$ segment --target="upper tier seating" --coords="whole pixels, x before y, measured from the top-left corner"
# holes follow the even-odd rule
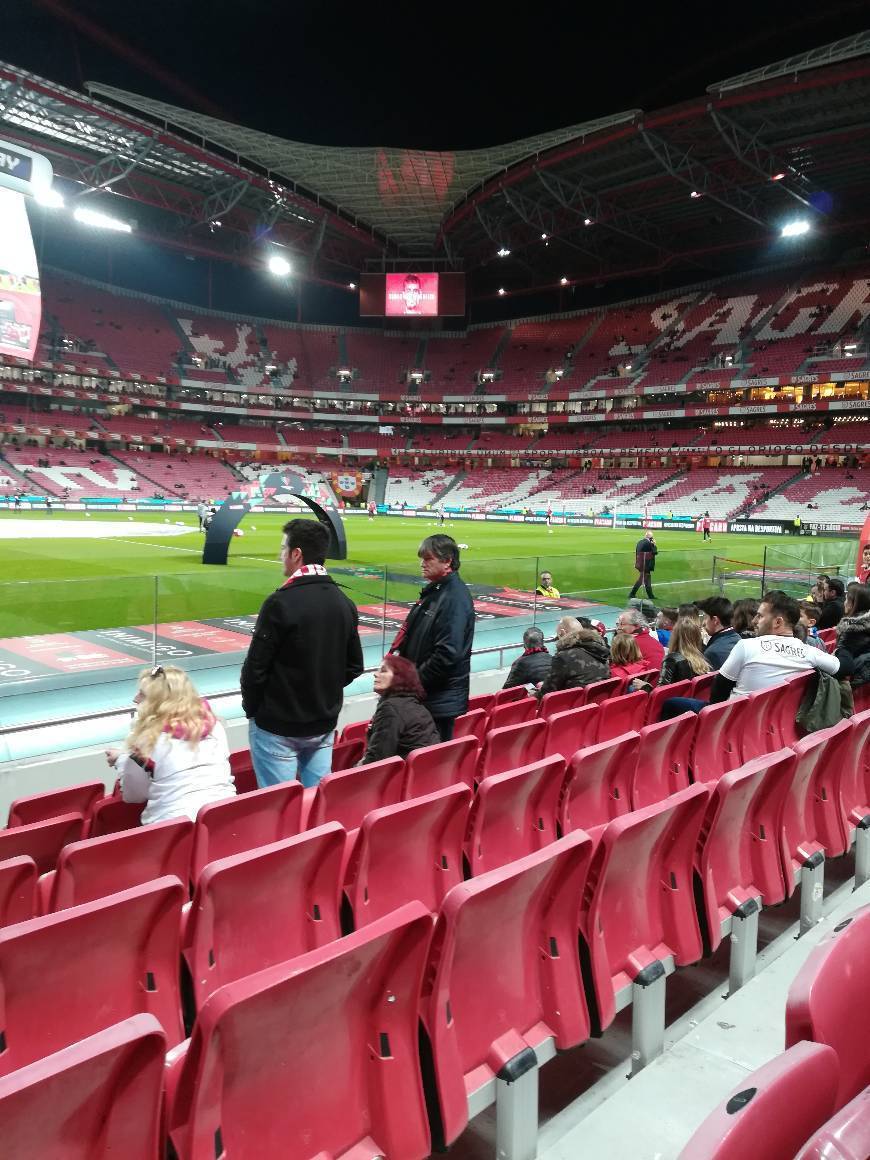
[[[410,507],[424,507],[433,503],[452,477],[452,473],[434,469],[423,471],[414,471],[398,468],[391,468],[386,486],[385,501],[389,506],[407,502]]]
[[[757,508],[757,514],[780,519],[793,519],[797,514],[806,522],[830,522],[857,525],[863,523],[864,515],[859,509],[870,502],[870,469],[849,469],[824,467],[815,475],[801,479]],[[811,511],[807,507],[809,502],[815,505]]]
[[[147,496],[158,494],[168,497],[181,497],[194,500],[204,498],[216,500],[225,498],[229,493],[238,487],[240,482],[227,464],[207,454],[171,455],[155,453],[135,453],[121,452],[117,457],[120,462],[127,465],[138,474],[140,491]]]
[[[733,516],[752,500],[761,484],[771,488],[781,485],[794,474],[794,468],[780,468],[733,470],[710,468],[692,469],[678,480],[655,489],[643,497],[644,505],[657,512],[673,510],[675,514],[698,515],[708,511],[711,517],[721,519]]]

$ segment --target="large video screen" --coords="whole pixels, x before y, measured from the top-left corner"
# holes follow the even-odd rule
[[[439,275],[435,273],[391,273],[386,275],[385,316],[414,316],[433,317],[438,315],[438,291]]]
[[[38,268],[23,194],[0,188],[0,354],[20,357],[32,361],[36,352],[41,316],[41,298]]]

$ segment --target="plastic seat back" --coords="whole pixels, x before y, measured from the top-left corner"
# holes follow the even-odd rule
[[[842,921],[814,947],[798,972],[789,990],[786,1005],[786,1045],[790,1046],[804,1039],[826,1044],[836,1051],[840,1064],[840,1081],[837,1093],[837,1107],[841,1107],[870,1084],[870,1009],[866,994],[866,968],[870,958],[870,906],[863,906]]]
[[[770,710],[769,731],[772,735],[767,744],[777,749],[793,745],[799,738],[796,722],[796,716],[811,681],[815,681],[815,670],[789,678],[778,687],[778,695]]]
[[[36,914],[36,898],[37,866],[31,857],[19,856],[0,863],[0,927],[28,920]]]
[[[792,777],[784,803],[782,831],[782,854],[785,865],[794,871],[816,852],[823,852],[827,856],[839,856],[847,851],[849,844],[839,806],[840,773],[852,749],[853,732],[850,720],[843,720],[832,728],[811,734],[792,746],[796,758],[793,768]]]
[[[119,791],[101,799],[93,806],[89,817],[86,821],[89,837],[100,837],[120,832],[140,826],[142,814],[146,803],[124,803]]]
[[[504,705],[524,698],[528,695],[525,686],[521,685],[497,690],[493,695],[493,699],[488,710],[490,714],[497,708]]]
[[[618,678],[612,678],[596,682],[585,686],[585,696],[583,704],[601,703],[609,698],[620,694],[622,681]]]
[[[369,811],[400,802],[404,776],[404,761],[397,756],[349,770],[330,774],[319,782],[308,820],[308,828],[318,827],[329,821],[337,821],[348,831],[356,830]]]
[[[340,743],[344,743],[356,740],[365,740],[370,724],[370,720],[347,723],[343,728],[340,737]]]
[[[552,1036],[558,1048],[572,1047],[587,1040],[590,1026],[577,949],[578,907],[588,872],[592,843],[588,835],[578,832],[508,865],[457,886],[447,895],[437,920],[421,1007],[423,1022],[431,1045],[443,1137],[435,1146],[448,1145],[458,1137],[468,1122],[468,1097],[512,1059]]]
[[[509,725],[517,724],[526,721],[535,716],[537,712],[538,700],[530,695],[500,704],[494,704],[489,713],[488,731]]]
[[[161,1152],[160,1112],[166,1042],[158,1022],[150,1015],[137,1015],[0,1079],[0,1137],[5,1155],[12,1157],[51,1157],[66,1160],[104,1160],[109,1157],[122,1157],[126,1160],[154,1160]]]
[[[365,751],[365,739],[357,737],[351,740],[334,744],[332,751],[331,769],[333,773],[344,771],[355,767],[361,760]]]
[[[467,736],[412,751],[405,760],[405,778],[402,791],[403,800],[427,795],[460,783],[473,787],[479,752],[479,746],[475,737]]]
[[[230,753],[230,763],[231,771],[236,788],[237,794],[252,792],[259,788],[257,782],[250,750],[246,749]]]
[[[475,738],[479,744],[482,744],[487,728],[487,713],[482,709],[470,710],[463,715],[458,716],[454,722],[453,739],[471,736]]]
[[[748,707],[747,698],[739,697],[705,707],[698,715],[698,721],[694,738],[691,762],[692,775],[695,782],[714,782],[725,773],[737,768],[742,764],[742,735],[743,721]]]
[[[715,950],[721,942],[723,924],[741,904],[751,898],[760,897],[765,906],[778,904],[788,896],[779,849],[779,836],[784,798],[791,782],[795,757],[791,750],[782,750],[775,754],[762,756],[723,776],[713,786],[699,837],[696,865],[702,890],[710,950]]]
[[[548,723],[538,718],[525,722],[488,731],[479,760],[478,773],[479,779],[526,765],[538,760],[543,756]]]
[[[340,914],[341,884],[345,834],[341,826],[334,822],[306,833],[210,863],[201,874],[183,932],[182,952],[189,968],[197,1009],[217,988],[260,970],[291,959],[341,937]]]
[[[606,1028],[614,1018],[616,996],[650,966],[672,955],[676,966],[697,962],[703,951],[693,892],[693,856],[709,793],[708,787],[695,785],[654,806],[647,807],[610,822],[603,831],[592,859],[584,901],[582,925],[589,952],[601,1029]]]
[[[851,718],[852,732],[852,743],[841,755],[844,761],[840,784],[840,811],[844,826],[848,830],[870,814],[870,709],[856,714]]]
[[[54,870],[61,850],[66,844],[79,841],[84,836],[85,818],[79,813],[71,813],[44,821],[27,824],[0,831],[0,861],[21,856],[32,858],[40,875]]]
[[[631,800],[632,810],[656,803],[685,788],[690,784],[689,770],[691,750],[697,723],[697,714],[688,712],[668,721],[645,725],[640,731],[639,755],[634,780],[631,787]]]
[[[802,1148],[794,1160],[866,1160],[870,1155],[870,1087],[868,1087],[829,1119]]]
[[[0,1054],[0,1074],[7,1074],[139,1013],[155,1015],[171,1047],[184,1039],[180,1008],[178,963],[181,908],[187,894],[178,879],[164,877],[155,882],[0,930],[0,990],[3,994],[5,1051]]]
[[[678,1160],[746,1160],[750,1157],[790,1160],[806,1140],[833,1112],[839,1066],[835,1052],[816,1044],[801,1042],[746,1076],[739,1086],[705,1120],[679,1155]]]
[[[563,834],[580,829],[589,831],[631,811],[631,787],[638,761],[639,733],[631,732],[579,751],[569,760],[560,806],[559,823]]]
[[[492,693],[488,694],[481,694],[469,697],[466,714],[479,710],[487,713],[495,700],[495,694]]]
[[[597,741],[603,742],[631,731],[639,731],[645,723],[648,709],[648,694],[644,692],[635,692],[612,697],[601,703],[599,711]]]
[[[462,851],[472,794],[468,786],[454,785],[433,794],[372,811],[363,820],[347,879],[347,892],[357,929],[382,917],[407,902],[417,900],[435,914],[448,891],[463,880]]]
[[[647,724],[658,723],[664,702],[670,698],[691,696],[691,681],[685,680],[665,685],[659,685],[654,688],[648,699]]]
[[[303,790],[300,783],[293,781],[259,790],[205,806],[199,810],[195,825],[190,879],[195,883],[205,866],[211,861],[227,857],[298,834],[302,825]]]
[[[528,855],[556,840],[558,815],[566,764],[564,758],[556,754],[519,769],[485,778],[480,784],[472,805],[468,829],[467,856],[472,875],[476,876]]]
[[[106,795],[103,783],[94,781],[67,787],[18,799],[12,803],[9,810],[8,827],[15,827],[34,823],[73,813],[78,813],[87,816],[94,805]]]
[[[836,643],[837,637],[837,630],[835,626],[834,628],[822,629],[818,631],[818,636],[826,645],[830,643]]]
[[[52,912],[78,905],[167,876],[174,876],[184,883],[189,881],[194,826],[187,817],[143,826],[121,833],[70,844],[62,850],[51,886],[46,912]]]
[[[181,1160],[216,1156],[261,1157],[390,1156],[416,1160],[429,1154],[430,1142],[418,1053],[418,999],[432,926],[431,915],[414,902],[354,934],[294,959],[229,984],[211,997],[199,1014],[168,1114],[169,1134]],[[305,1093],[305,1098],[287,1098],[292,1092]]]
[[[548,727],[543,750],[547,756],[560,755],[568,762],[578,750],[595,743],[597,738],[599,705],[595,703],[552,714],[547,721]]]
[[[691,691],[687,695],[707,702],[717,673],[714,671],[698,675],[691,679],[690,686]]]
[[[779,693],[776,687],[754,691],[746,697],[747,706],[742,721],[741,742],[740,751],[744,763],[770,752],[775,752],[770,747],[776,737],[769,724]]]
[[[585,691],[583,687],[555,691],[544,694],[539,703],[539,716],[547,720],[551,719],[555,714],[565,712],[571,709],[579,707],[585,699]]]
[[[628,684],[632,680],[641,681],[650,684],[654,689],[658,685],[661,673],[659,668],[649,668],[640,671],[630,678]]]

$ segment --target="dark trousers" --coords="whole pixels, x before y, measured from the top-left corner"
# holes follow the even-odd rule
[[[630,593],[630,598],[634,598],[642,585],[645,589],[646,593],[651,599],[655,599],[652,590],[651,574],[648,571],[643,573],[638,573],[638,577]]]
[[[455,717],[440,717],[436,716],[433,719],[442,741],[450,741],[453,737]]]
[[[658,721],[670,720],[686,712],[699,713],[709,703],[695,698],[675,697],[664,701]]]

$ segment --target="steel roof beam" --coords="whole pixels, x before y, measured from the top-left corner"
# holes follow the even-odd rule
[[[778,182],[778,188],[809,209],[820,213],[809,198],[812,191],[806,178],[795,172],[793,166],[779,158],[757,133],[752,133],[711,105],[709,109],[710,117],[724,142],[735,157],[745,166],[766,180],[774,180],[778,174],[786,173],[786,177]],[[792,184],[799,183],[806,189],[806,195]]]
[[[125,178],[143,161],[147,158],[154,146],[154,138],[146,138],[132,156],[126,156],[117,152],[110,153],[83,170],[82,179],[89,188],[82,191],[83,195],[110,188]]]

